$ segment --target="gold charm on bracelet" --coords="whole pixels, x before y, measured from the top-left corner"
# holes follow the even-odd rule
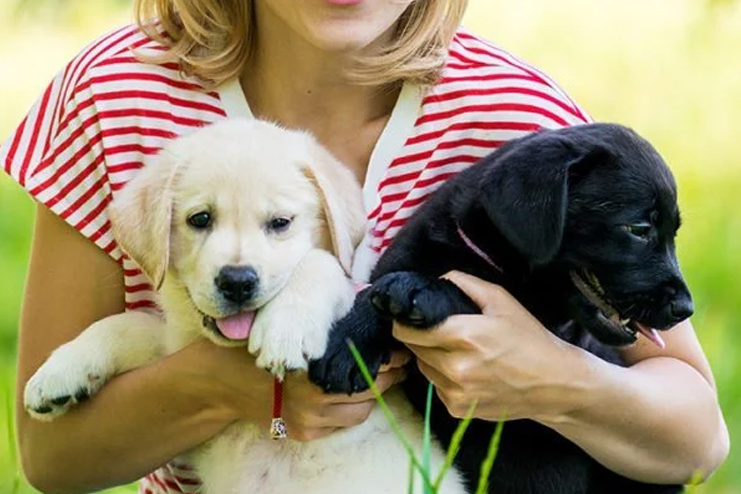
[[[270,433],[272,439],[277,440],[286,439],[287,437],[286,425],[285,422],[281,417],[276,417],[278,418],[273,418],[271,422]]]

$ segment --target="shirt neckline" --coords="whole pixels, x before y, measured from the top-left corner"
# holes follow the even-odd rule
[[[363,186],[363,201],[367,213],[373,211],[379,203],[378,186],[390,164],[400,152],[407,140],[411,136],[417,119],[420,114],[423,92],[420,86],[409,83],[404,83],[388,120],[372,151]],[[255,118],[250,108],[237,77],[224,81],[216,90],[228,118]]]

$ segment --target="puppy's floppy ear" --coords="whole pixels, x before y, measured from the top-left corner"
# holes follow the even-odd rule
[[[316,186],[322,201],[323,210],[330,237],[332,250],[346,273],[350,276],[353,257],[356,248],[362,239],[365,229],[366,216],[362,200],[362,191],[352,172],[312,138],[309,147],[311,156],[304,168],[304,172],[311,182]]]
[[[163,151],[149,164],[142,169],[123,189],[114,199],[108,207],[108,211],[114,235],[122,249],[141,267],[157,289],[162,286],[169,261],[169,250],[172,209],[172,184],[179,168],[179,161],[171,154]]]
[[[531,266],[543,265],[551,261],[558,252],[562,241],[566,218],[570,181],[586,173],[597,164],[612,159],[610,151],[600,145],[585,146],[550,131],[544,131],[508,144],[488,162],[482,164],[488,167],[481,187],[481,200],[491,220],[513,247],[527,259]]]

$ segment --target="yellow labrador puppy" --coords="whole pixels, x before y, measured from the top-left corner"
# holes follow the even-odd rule
[[[351,173],[308,135],[256,120],[225,120],[174,140],[115,197],[110,209],[111,222],[120,245],[155,283],[166,322],[157,314],[135,311],[108,317],[92,325],[77,338],[57,349],[29,381],[25,390],[25,408],[39,420],[52,420],[76,404],[80,391],[93,396],[111,376],[147,364],[204,336],[219,345],[245,345],[257,358],[257,365],[281,377],[287,371],[306,370],[308,360],[324,354],[330,324],[349,310],[355,294],[348,276],[354,249],[362,237],[365,217],[359,187]],[[313,442],[272,441],[268,432],[248,423],[235,424],[185,458],[198,470],[205,494],[289,494],[404,493],[408,484],[409,460],[378,408],[365,423]],[[387,394],[411,444],[421,445],[421,421],[398,391]],[[465,493],[457,474],[450,475],[441,493]],[[444,460],[444,453],[436,447],[431,458],[438,469]]]

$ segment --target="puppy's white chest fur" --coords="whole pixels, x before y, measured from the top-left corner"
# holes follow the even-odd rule
[[[208,494],[224,493],[307,494],[353,493],[362,494],[401,494],[407,491],[409,472],[409,459],[378,407],[363,424],[311,442],[275,441],[268,438],[266,432],[248,424],[235,424],[191,455],[189,459],[196,467],[203,482],[203,491]],[[405,435],[418,451],[421,444],[422,423],[419,417],[399,391],[391,391],[385,395],[401,424]],[[440,493],[454,494],[466,492],[454,471],[443,484]],[[438,470],[443,463],[444,455],[435,447],[432,460]],[[421,492],[421,482],[418,478],[416,492]]]

